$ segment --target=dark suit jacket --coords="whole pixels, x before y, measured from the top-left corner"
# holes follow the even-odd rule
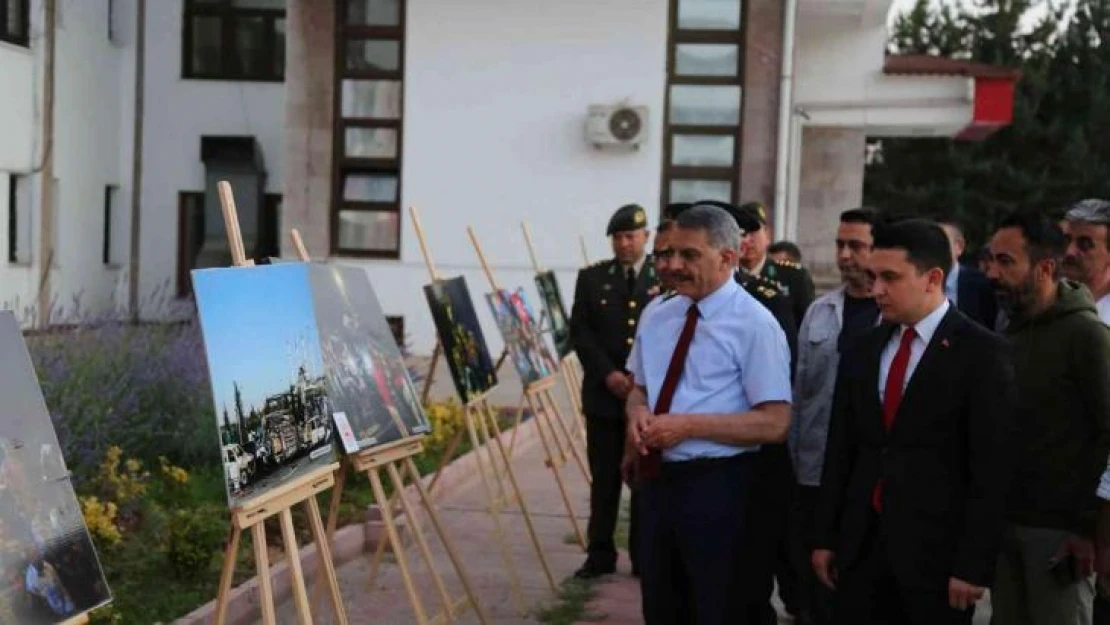
[[[939,325],[908,384],[889,435],[883,427],[878,389],[881,353],[896,328],[886,323],[859,340],[841,359],[833,408],[818,514],[818,547],[835,551],[839,571],[850,571],[870,533],[877,531],[883,536],[892,570],[901,584],[936,588],[951,576],[984,587],[993,582],[997,551],[1004,522],[1005,498],[1010,470],[1008,432],[1014,418],[1016,392],[1012,365],[1002,338],[971,322],[952,306]],[[876,515],[871,505],[872,490],[883,478],[883,513]]]
[[[630,293],[623,271],[615,259],[603,261],[580,270],[577,279],[570,323],[573,346],[583,367],[584,375],[582,391],[583,411],[587,417],[624,418],[624,403],[610,392],[604,380],[612,371],[623,371],[634,339],[641,312],[658,288],[653,261],[649,254],[637,278],[634,290]]]
[[[976,268],[961,264],[957,281],[957,307],[968,317],[986,328],[991,330],[995,329],[998,313],[997,299],[988,279],[985,274]]]

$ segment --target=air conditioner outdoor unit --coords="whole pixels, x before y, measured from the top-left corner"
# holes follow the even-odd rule
[[[586,127],[586,141],[597,148],[618,148],[637,149],[645,141],[647,132],[648,110],[645,106],[622,105],[590,105]]]

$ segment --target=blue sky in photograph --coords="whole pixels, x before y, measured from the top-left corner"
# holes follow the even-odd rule
[[[323,369],[316,321],[308,279],[307,265],[291,263],[256,267],[212,269],[194,272],[194,284],[217,410],[222,421],[223,406],[227,407],[230,420],[234,422],[234,382],[239,382],[245,410],[261,405],[265,397],[286,389],[294,379],[296,368],[292,353],[307,354],[307,368],[310,376],[322,375]]]

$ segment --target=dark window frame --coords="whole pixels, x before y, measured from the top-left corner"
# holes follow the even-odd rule
[[[19,262],[17,245],[18,243],[18,224],[17,187],[18,175],[14,174],[9,174],[8,213],[8,250],[7,257],[9,264],[15,264]]]
[[[30,0],[0,0],[0,41],[23,47],[30,47]],[[9,24],[9,9],[12,3],[18,5],[21,17],[18,27],[22,29],[22,32],[13,32],[8,30]]]
[[[663,114],[663,146],[660,197],[660,216],[670,200],[670,188],[673,181],[691,180],[698,181],[727,181],[730,185],[730,202],[739,202],[740,171],[745,117],[743,113],[745,68],[745,45],[748,38],[748,0],[740,0],[740,27],[736,30],[700,30],[678,29],[678,11],[680,0],[670,0],[669,5],[666,77]],[[724,125],[674,124],[670,123],[671,90],[676,85],[709,86],[739,86],[741,95],[738,123]],[[704,76],[678,75],[676,64],[677,50],[680,44],[728,44],[737,46],[737,73],[732,76]],[[672,164],[674,135],[716,135],[733,137],[732,165],[727,166],[693,166]]]
[[[113,204],[112,206],[113,192],[119,190],[118,185],[110,185],[105,185],[104,204],[103,240],[102,253],[102,264],[111,267],[119,266],[121,263],[113,262],[112,255]]]
[[[335,79],[333,155],[334,159],[330,221],[330,251],[335,256],[397,260],[401,255],[403,214],[401,207],[401,197],[403,185],[404,105],[404,78],[406,65],[407,3],[403,0],[399,4],[398,24],[393,26],[348,24],[347,0],[336,0],[336,14],[337,34],[335,56]],[[343,83],[347,79],[364,80],[391,80],[400,82],[399,115],[396,119],[374,118],[346,118],[342,115]],[[339,216],[341,211],[354,211],[397,215],[394,232],[395,248],[390,250],[374,250],[342,248],[339,242]],[[362,158],[345,156],[346,132],[348,128],[375,128],[390,129],[396,131],[396,155],[392,158]],[[399,46],[397,70],[347,69],[348,42],[362,40],[396,41]],[[347,174],[387,175],[397,178],[396,197],[392,202],[351,201],[344,199],[344,182]]]
[[[239,8],[231,5],[229,0],[224,0],[224,4],[184,0],[182,35],[181,75],[185,79],[263,82],[284,82],[284,59],[277,68],[277,21],[286,21],[286,11],[281,9]],[[266,26],[264,32],[263,51],[273,64],[268,71],[253,73],[232,71],[235,48],[235,19],[252,17],[262,18]],[[221,37],[220,54],[221,70],[216,72],[201,72],[192,68],[193,44],[193,21],[194,17],[217,17],[221,19],[220,28]]]

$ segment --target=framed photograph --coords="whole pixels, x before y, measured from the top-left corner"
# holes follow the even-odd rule
[[[547,319],[547,323],[557,355],[560,360],[569,355],[573,350],[569,323],[558,282],[554,272],[546,271],[536,274],[535,281]]]
[[[498,325],[499,330],[523,384],[528,385],[550,375],[555,370],[556,365],[524,296],[523,288],[512,291],[503,289],[486,295],[487,302]]]
[[[309,269],[316,315],[332,407],[335,411],[344,413],[360,449],[388,443],[410,436],[430,433],[430,427],[393,332],[365,271],[361,268],[314,264]]]
[[[194,270],[193,283],[206,348],[229,503],[232,509],[306,474],[335,462],[333,407],[327,381],[309,277],[309,265],[302,263],[282,263],[274,265]]]
[[[26,625],[55,625],[106,604],[111,600],[110,592],[73,488],[60,447],[17,321],[11,312],[0,311],[0,426],[0,623]]]
[[[459,395],[464,403],[469,402],[497,385],[496,373],[464,278],[462,276],[446,280],[439,280],[423,288],[433,317],[441,345]]]

